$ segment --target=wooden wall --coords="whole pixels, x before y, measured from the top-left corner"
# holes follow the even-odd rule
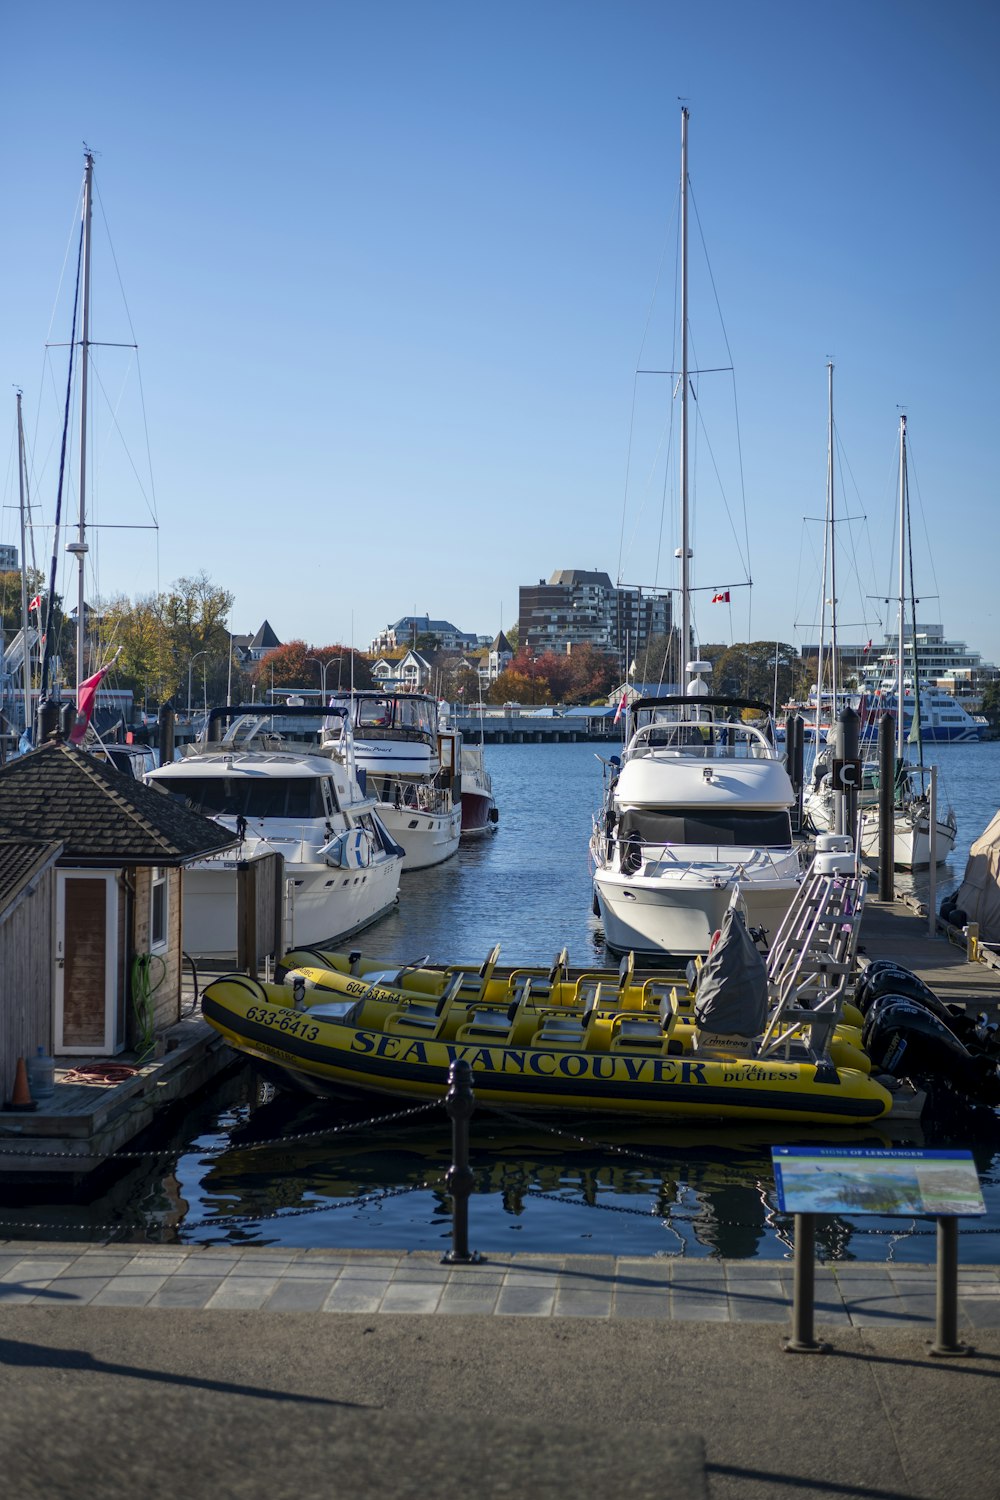
[[[180,1019],[182,983],[181,922],[181,874],[179,869],[167,869],[167,946],[156,955],[163,961],[163,971],[154,961],[151,974],[152,983],[156,986],[153,998],[154,1028],[159,1032],[173,1025]],[[134,954],[150,953],[150,913],[153,870],[138,866],[135,870],[135,891],[133,903],[132,946]]]
[[[18,1057],[28,1059],[36,1054],[39,1045],[51,1055],[53,1035],[53,959],[55,939],[55,907],[56,875],[53,867],[38,877],[35,891],[16,904],[5,921],[0,921],[0,1104],[10,1099],[13,1091]]]

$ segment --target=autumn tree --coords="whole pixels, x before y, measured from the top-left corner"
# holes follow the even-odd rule
[[[536,706],[550,703],[552,699],[547,683],[542,678],[529,676],[515,669],[513,665],[499,675],[490,686],[487,696],[489,702],[496,704],[503,704],[507,702]]]
[[[265,699],[271,687],[296,689],[324,687],[322,664],[326,665],[326,693],[354,688],[366,688],[372,685],[370,661],[359,653],[339,644],[316,647],[298,638],[275,648],[254,664],[248,674],[251,687],[259,698]]]
[[[605,700],[616,684],[619,674],[617,661],[615,655],[604,651],[590,643],[586,643],[574,648],[569,658],[571,672],[570,681],[562,697],[562,702],[582,704]]]

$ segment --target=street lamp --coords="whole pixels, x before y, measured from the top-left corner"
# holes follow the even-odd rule
[[[308,656],[304,658],[304,662],[313,662],[319,666],[321,670],[321,690],[324,701],[326,697],[326,674],[329,666],[332,662],[332,658],[327,659],[325,662],[318,658]]]
[[[189,659],[188,674],[187,711],[189,721],[192,713],[192,670],[194,661],[200,657],[209,654],[207,650],[203,650],[196,653]],[[206,683],[205,694],[207,711],[207,681]]]

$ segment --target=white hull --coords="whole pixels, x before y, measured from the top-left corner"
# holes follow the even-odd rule
[[[781,854],[775,860],[749,849],[739,870],[731,862],[694,861],[672,872],[653,862],[649,873],[628,874],[606,867],[595,870],[594,889],[607,944],[615,951],[660,957],[666,954],[687,957],[707,953],[714,933],[718,931],[737,885],[749,927],[763,927],[772,939],[798,890],[800,869],[797,855]]]
[[[429,812],[379,803],[378,808],[379,817],[393,838],[404,849],[403,872],[429,867],[445,861],[457,851],[461,834],[462,815],[461,806],[451,806],[440,812]]]
[[[930,867],[931,861],[929,818],[924,814],[905,811],[895,816],[893,839],[893,867],[910,870]],[[877,812],[866,812],[863,816],[861,835],[861,852],[868,860],[878,860],[880,856],[880,822]],[[936,862],[940,863],[946,860],[954,849],[956,837],[956,826],[953,820],[938,820],[936,826]]]
[[[929,821],[925,803],[896,811],[894,819],[893,866],[902,869],[929,868],[931,862]],[[861,852],[867,860],[876,861],[880,858],[880,819],[876,801],[860,808]],[[835,824],[834,800],[820,792],[807,799],[804,808],[817,832],[833,831]],[[954,849],[957,829],[953,816],[936,819],[936,863],[943,863]]]
[[[350,870],[338,869],[324,864],[298,864],[286,866],[285,948],[330,944],[370,925],[394,906],[398,895],[400,865],[398,859]],[[184,871],[183,896],[183,944],[185,951],[207,958],[234,958],[237,951],[237,861],[219,858],[190,866]]]

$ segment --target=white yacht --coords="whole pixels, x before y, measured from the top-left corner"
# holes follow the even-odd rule
[[[664,697],[636,698],[628,710],[626,742],[619,762],[606,763],[603,804],[590,836],[595,911],[602,919],[607,946],[618,952],[634,951],[637,956],[706,954],[733,900],[743,907],[748,926],[777,932],[804,873],[790,823],[796,793],[775,744],[766,704],[710,694],[704,675],[712,670],[709,662],[688,662],[685,691]],[[682,110],[681,193],[680,427],[679,634],[686,655],[693,635],[688,463],[689,394],[687,276],[687,108]],[[765,719],[767,732],[742,720],[747,710]]]
[[[363,791],[349,763],[318,746],[295,745],[273,732],[273,714],[240,716],[222,740],[185,746],[181,758],[148,773],[144,780],[237,833],[240,843],[221,854],[185,868],[182,926],[186,951],[206,958],[233,957],[237,948],[237,869],[240,863],[272,850],[284,855],[286,880],[285,947],[328,945],[368,926],[396,904],[404,853],[378,818],[375,798]]]
[[[438,699],[423,693],[387,693],[374,689],[330,696],[330,711],[340,710],[340,717],[332,720],[324,732],[324,745],[342,755],[347,731],[353,734],[353,753],[360,780],[368,793],[376,798],[379,817],[404,851],[403,871],[435,866],[457,852],[462,826],[461,734],[443,722]]]
[[[675,695],[636,700],[629,710],[629,734],[620,759],[606,763],[605,803],[595,821],[591,841],[595,902],[610,949],[645,956],[706,954],[734,895],[746,914],[747,925],[775,934],[794,896],[803,874],[799,850],[793,838],[790,811],[796,799],[785,766],[767,732],[729,716],[749,707],[760,713],[762,705],[726,697]]]

